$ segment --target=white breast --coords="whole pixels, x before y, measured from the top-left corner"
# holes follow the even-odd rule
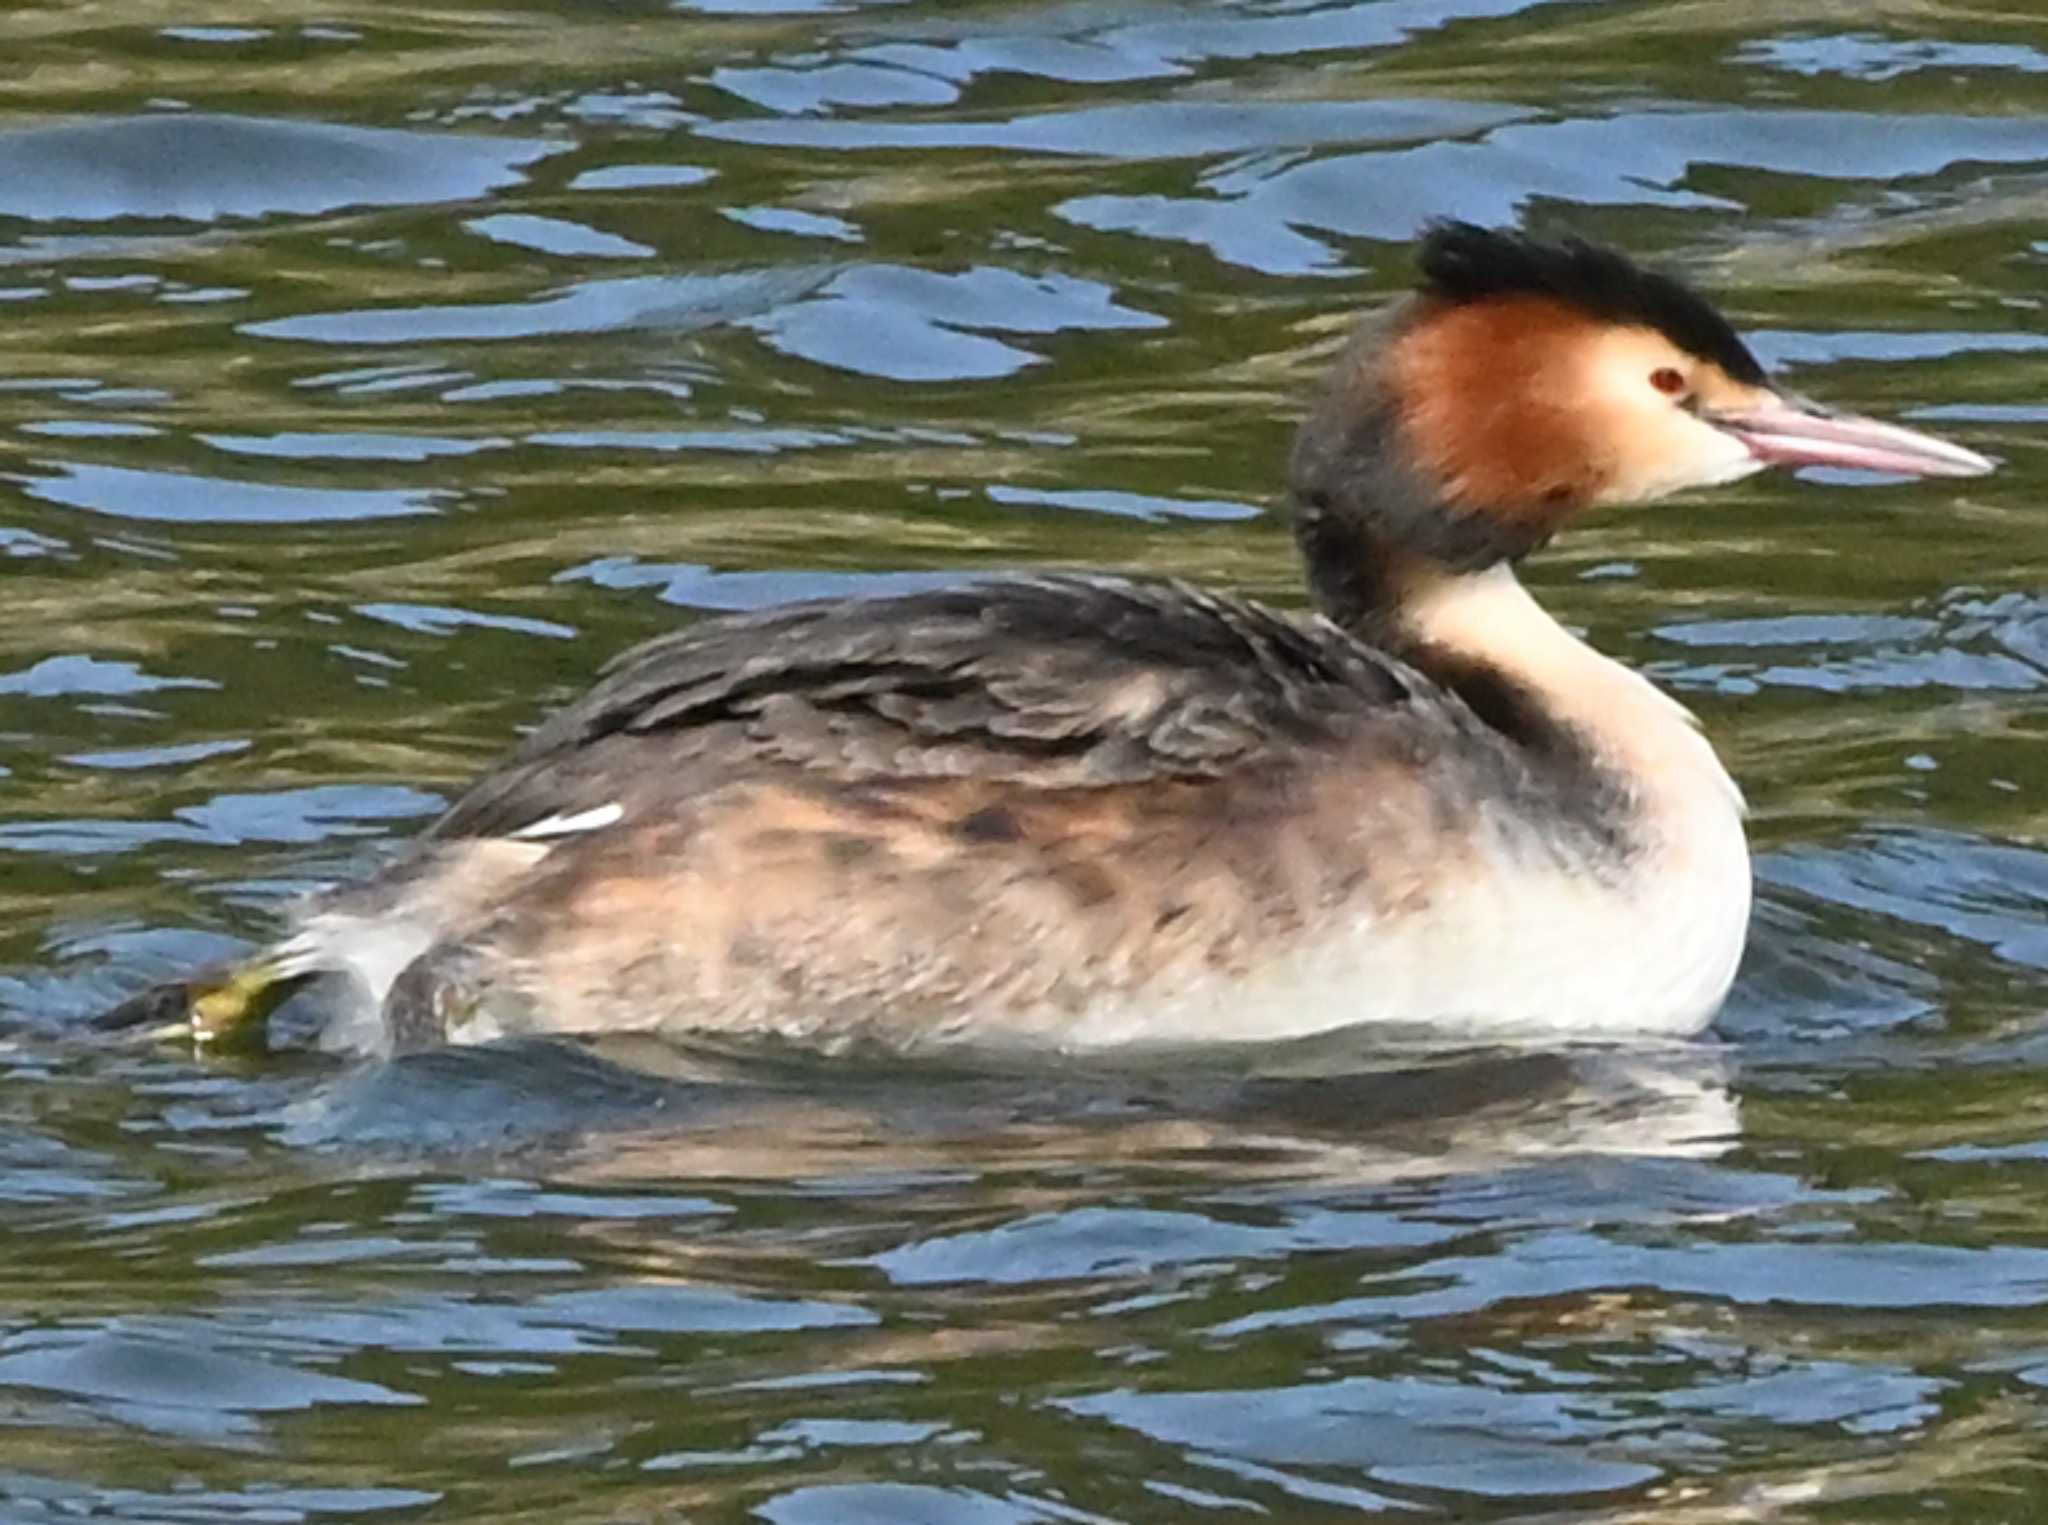
[[[1283,1040],[1363,1023],[1485,1038],[1594,1039],[1689,1035],[1703,1028],[1723,1002],[1741,956],[1750,911],[1751,879],[1739,818],[1725,810],[1710,829],[1641,862],[1641,869],[1616,885],[1508,869],[1466,883],[1413,916],[1392,920],[1361,913],[1337,919],[1247,978],[1212,979],[1107,1004],[1074,1019],[1062,1036],[1071,1047]]]

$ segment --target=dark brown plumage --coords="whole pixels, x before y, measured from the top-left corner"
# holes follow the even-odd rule
[[[1412,678],[1397,662],[1332,630],[1176,584],[1149,586],[1078,577],[1004,581],[888,599],[804,604],[707,621],[619,656],[591,691],[553,716],[429,830],[437,838],[511,832],[543,818],[607,804],[651,750],[673,769],[726,755],[820,771],[845,781],[950,777],[1026,781],[1043,788],[1085,787],[1167,778],[1211,778],[1270,753],[1338,741],[1363,713],[1407,699]]]

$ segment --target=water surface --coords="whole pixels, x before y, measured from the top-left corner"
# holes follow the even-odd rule
[[[2041,1485],[2048,1376],[2048,854],[2041,760],[2047,722],[2048,34],[2024,12],[1934,2],[1854,22],[1841,7],[1461,0],[1045,6],[844,0],[402,7],[15,6],[0,23],[12,79],[0,155],[0,1255],[0,1513],[15,1520],[626,1519],[931,1522],[1409,1517],[1623,1521],[2018,1518]],[[1173,1064],[921,1070],[615,1046],[435,1054],[369,1070],[88,1042],[81,1020],[153,978],[259,939],[292,894],[376,861],[617,647],[707,612],[1049,567],[1123,567],[1301,602],[1277,488],[1297,402],[1357,309],[1400,289],[1418,221],[1446,214],[1621,242],[1707,284],[1800,390],[1943,429],[2006,462],[1994,479],[1907,485],[1812,473],[1592,522],[1528,571],[1552,608],[1694,706],[1749,791],[1761,880],[1754,945],[1733,1003],[1703,1042],[1638,1052],[1393,1055],[1347,1039]]]

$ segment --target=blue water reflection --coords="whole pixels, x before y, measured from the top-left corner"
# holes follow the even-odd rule
[[[101,118],[53,126],[17,127],[0,133],[0,216],[47,222],[91,222],[121,219],[164,219],[199,222],[321,212],[348,206],[388,206],[467,200],[520,179],[519,171],[561,148],[545,141],[466,136],[200,113],[165,112],[148,116]]]
[[[2042,298],[2048,66],[2033,17],[1936,5],[1845,23],[1749,8],[1451,0],[1223,0],[1204,7],[739,0],[442,11],[344,3],[322,16],[164,14],[116,4],[26,11],[9,36],[15,114],[1,134],[0,645],[0,1517],[172,1521],[408,1518],[1012,1522],[1218,1518],[2008,1518],[2039,1490],[2047,1275],[2048,862],[2038,759],[2048,723]],[[1999,475],[1958,485],[1766,477],[1644,513],[1595,517],[1526,570],[1545,602],[1691,704],[1750,796],[1759,904],[1735,998],[1700,1042],[1649,1048],[1450,1052],[1411,1035],[1114,1062],[509,1043],[354,1066],[304,1045],[315,1006],[280,1011],[281,1053],[198,1057],[180,1042],[87,1030],[117,1000],[247,951],[294,896],[377,862],[617,649],[713,611],[926,589],[1047,568],[1126,568],[1299,604],[1281,473],[1298,401],[1360,308],[1397,290],[1419,222],[1447,214],[1613,239],[1722,295],[1767,362],[1822,399],[1929,422],[2000,458]]]

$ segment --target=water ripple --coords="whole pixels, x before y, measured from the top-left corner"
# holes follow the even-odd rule
[[[312,214],[352,206],[389,206],[468,200],[520,180],[519,171],[565,146],[534,139],[491,138],[199,113],[166,112],[142,117],[108,118],[0,131],[0,215],[40,221],[86,222],[136,218],[205,222],[281,214]]]

